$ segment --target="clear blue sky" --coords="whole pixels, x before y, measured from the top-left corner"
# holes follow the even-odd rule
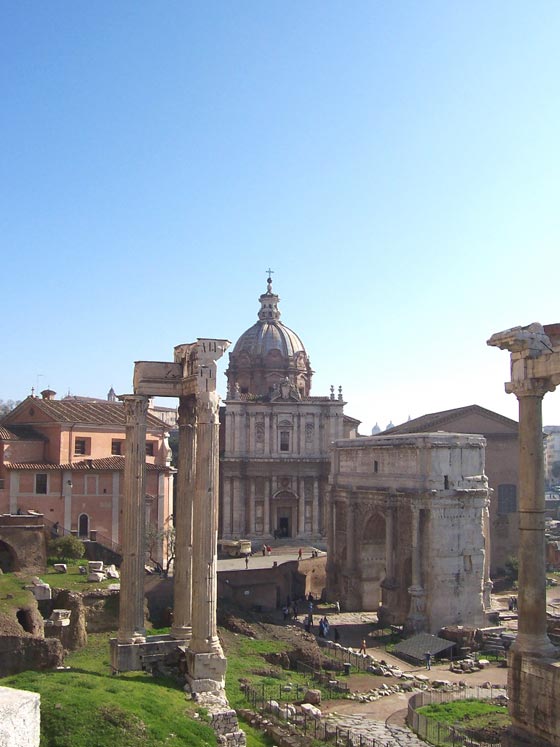
[[[363,430],[445,408],[477,403],[515,418],[516,398],[503,392],[510,356],[485,345],[491,333],[519,324],[560,322],[560,43],[560,2],[493,2],[315,2],[185,2],[9,2],[2,0],[0,76],[1,85],[0,234],[3,277],[1,399],[21,399],[34,387],[102,397],[112,385],[119,393],[130,391],[134,360],[171,360],[174,345],[205,336],[236,338],[255,321],[267,266],[275,269],[274,288],[281,296],[282,320],[303,338],[315,370],[313,394],[326,395],[330,384],[343,385],[348,413],[363,420]],[[559,391],[545,397],[545,423],[560,424]]]

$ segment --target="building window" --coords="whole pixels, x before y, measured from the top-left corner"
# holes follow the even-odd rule
[[[146,456],[148,456],[153,457],[155,453],[155,445],[153,441],[147,441],[146,444]]]
[[[91,439],[87,438],[75,438],[74,447],[74,455],[85,455],[90,453],[90,445]]]
[[[122,453],[122,443],[124,443],[120,440],[113,439],[111,445],[111,454],[114,455],[121,455]]]
[[[79,537],[86,538],[89,536],[89,516],[83,512],[79,517],[78,522],[78,533]]]
[[[502,484],[498,486],[498,514],[502,515],[506,514],[515,513],[517,510],[517,496],[516,485],[512,484]]]
[[[288,452],[290,449],[290,431],[280,431],[280,451],[284,452]]]
[[[378,473],[379,471],[379,462],[376,460],[374,460],[374,473]]]
[[[47,494],[47,489],[48,477],[46,473],[39,473],[35,475],[35,493],[45,495]]]

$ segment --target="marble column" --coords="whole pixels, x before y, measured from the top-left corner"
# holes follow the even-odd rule
[[[405,624],[406,630],[410,632],[421,632],[426,628],[425,601],[425,591],[422,585],[421,552],[420,510],[417,505],[411,505],[411,548],[412,572],[411,585],[408,590],[411,599],[409,614]]]
[[[171,634],[174,638],[188,641],[192,636],[192,566],[193,544],[193,518],[194,474],[197,445],[197,428],[194,398],[190,396],[181,396],[179,407],[179,436],[177,486],[174,520],[176,536],[176,556],[174,562],[174,610]]]
[[[193,572],[192,635],[187,656],[188,681],[192,691],[221,689],[224,685],[226,663],[217,634],[217,542],[218,524],[219,416],[219,395],[214,391],[199,393],[196,398],[197,430],[197,440],[195,464],[195,484],[193,510],[193,524],[196,528],[193,538],[193,553],[192,568]]]
[[[542,413],[542,399],[545,393],[550,390],[550,382],[546,380],[531,379],[511,387],[519,401],[519,527],[518,634],[511,650],[536,656],[553,655],[557,651],[550,641],[547,634],[546,601],[546,548],[544,519],[545,510]]]
[[[297,536],[301,537],[305,535],[305,496],[304,494],[305,490],[304,481],[300,479],[299,496],[297,503],[298,519],[298,527]]]
[[[125,395],[120,398],[124,404],[126,427],[123,512],[122,523],[122,553],[123,559],[120,570],[120,582],[121,586],[119,612],[119,625],[117,639],[119,643],[140,643],[145,641],[144,614],[145,514],[146,424],[148,397],[141,395]]]
[[[393,584],[395,575],[394,552],[394,534],[395,512],[393,508],[389,507],[386,511],[385,517],[386,523],[386,571],[385,582]]]

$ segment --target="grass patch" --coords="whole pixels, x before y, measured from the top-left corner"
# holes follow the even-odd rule
[[[87,581],[87,574],[80,574],[79,570],[79,566],[87,566],[87,561],[72,561],[67,563],[68,573],[59,573],[53,568],[49,566],[46,571],[40,575],[40,578],[54,588],[71,591],[76,591],[84,593],[89,590],[98,589],[107,589],[111,584],[119,583],[119,579],[107,579],[103,581],[95,582],[91,582]]]
[[[41,747],[177,747],[210,747],[216,744],[214,732],[205,724],[191,718],[196,704],[185,700],[185,694],[175,681],[165,678],[157,678],[138,672],[128,673],[118,676],[111,675],[109,667],[109,634],[91,634],[87,647],[67,657],[66,662],[72,669],[64,671],[39,672],[29,671],[0,680],[1,685],[41,693]]]
[[[31,584],[30,577],[17,573],[7,573],[0,576],[0,613],[11,614],[17,609],[28,606],[30,602],[34,600],[33,594],[23,587]]]
[[[483,741],[498,738],[501,732],[510,725],[511,721],[505,705],[500,705],[490,701],[469,699],[467,700],[457,700],[446,703],[426,705],[418,709],[418,713],[433,721],[453,727],[472,737]]]

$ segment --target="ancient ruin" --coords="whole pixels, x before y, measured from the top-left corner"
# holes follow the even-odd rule
[[[216,363],[230,344],[225,340],[199,339],[194,343],[175,347],[174,362],[139,362],[135,365],[134,394],[121,396],[125,404],[127,423],[124,507],[123,512],[123,562],[121,568],[121,596],[118,637],[112,641],[112,665],[115,671],[145,668],[150,661],[181,645],[186,647],[188,685],[193,692],[217,691],[223,689],[226,663],[217,635],[216,618],[216,579],[218,500],[218,420],[219,397],[216,391]],[[154,396],[179,397],[179,461],[175,515],[176,537],[176,554],[174,572],[174,620],[170,636],[146,637],[144,626],[144,559],[145,514],[143,510],[145,469],[145,439],[148,398]]]
[[[511,380],[505,384],[506,392],[515,394],[519,403],[520,483],[519,518],[520,539],[519,546],[519,588],[518,603],[519,617],[517,638],[509,653],[509,709],[513,725],[512,733],[508,745],[560,746],[560,714],[557,707],[560,696],[560,651],[551,644],[547,634],[546,599],[544,463],[543,452],[542,400],[547,392],[553,391],[560,382],[560,324],[544,325],[534,323],[524,327],[519,326],[494,334],[488,341],[488,345],[510,350]]]
[[[407,631],[437,633],[444,625],[463,624],[485,625],[485,612],[490,606],[489,559],[485,539],[488,535],[488,488],[484,470],[484,439],[480,436],[439,432],[435,433],[349,439],[335,442],[332,457],[327,570],[327,592],[330,600],[340,600],[344,610],[377,610],[382,623],[404,625]]]

